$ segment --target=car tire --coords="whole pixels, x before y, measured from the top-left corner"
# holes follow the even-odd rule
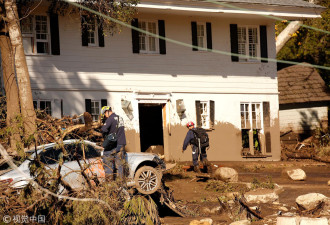
[[[162,176],[161,175],[155,168],[148,166],[143,166],[136,171],[134,178],[136,188],[140,193],[145,194],[152,194],[154,193],[160,188],[161,184],[161,180]]]

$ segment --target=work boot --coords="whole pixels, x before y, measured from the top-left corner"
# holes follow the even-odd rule
[[[194,172],[199,173],[201,173],[199,166],[194,166]]]
[[[203,166],[206,167],[210,165],[209,161],[208,161],[205,157],[202,161]]]

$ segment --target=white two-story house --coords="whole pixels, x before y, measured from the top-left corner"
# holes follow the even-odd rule
[[[210,147],[207,152],[209,161],[275,160],[280,160],[279,101],[275,46],[275,17],[294,20],[319,17],[322,7],[300,0],[252,0],[198,1],[180,0],[172,1],[148,0],[137,5],[138,12],[130,25],[167,38],[167,41],[123,26],[121,32],[113,35],[105,35],[96,21],[84,21],[84,15],[63,15],[48,14],[47,5],[41,5],[21,21],[21,26],[25,50],[30,76],[35,107],[45,110],[54,117],[78,114],[88,110],[96,121],[103,105],[111,106],[114,112],[124,117],[127,141],[126,151],[144,152],[151,146],[163,147],[166,160],[191,161],[191,151],[181,152],[182,146],[187,130],[185,126],[188,121],[192,121],[198,126],[207,129],[210,139]],[[236,54],[248,56],[242,58]]]

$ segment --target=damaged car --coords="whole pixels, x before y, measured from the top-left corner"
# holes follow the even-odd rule
[[[85,140],[79,140],[74,139],[63,141],[63,146],[67,154],[64,154],[62,148],[56,143],[52,143],[40,146],[30,151],[30,157],[26,160],[15,170],[10,171],[0,176],[0,183],[7,183],[11,186],[17,188],[22,188],[28,184],[33,178],[30,174],[29,165],[32,160],[36,158],[36,153],[40,157],[40,161],[45,165],[45,168],[54,169],[58,168],[60,159],[64,161],[61,170],[61,174],[64,180],[74,189],[78,189],[84,187],[84,179],[81,175],[82,168],[86,168],[85,172],[90,176],[95,176],[101,180],[105,177],[104,167],[102,162],[103,148],[98,146],[96,143]],[[128,186],[134,186],[141,194],[152,194],[158,190],[161,186],[162,180],[162,173],[166,167],[164,162],[158,155],[150,153],[135,153],[127,152],[126,156],[126,160],[129,170],[126,177]]]

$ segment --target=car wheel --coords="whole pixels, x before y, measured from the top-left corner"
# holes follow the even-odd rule
[[[158,190],[161,184],[161,176],[159,172],[154,168],[149,166],[144,166],[140,168],[139,168],[135,174],[134,179],[136,187],[136,188],[140,193],[145,194],[152,194]]]

